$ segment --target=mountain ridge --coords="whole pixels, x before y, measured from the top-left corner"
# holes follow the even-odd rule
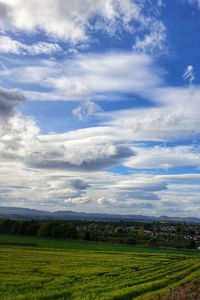
[[[40,210],[28,208],[14,207],[8,207],[2,206],[0,209],[0,218],[5,218],[28,219],[33,218],[41,219],[45,218],[46,219],[56,219],[77,220],[100,221],[142,221],[151,222],[156,221],[177,222],[200,223],[200,218],[194,217],[181,217],[159,216],[148,216],[142,215],[120,214],[98,213],[74,212],[76,211],[56,211],[52,212],[44,210]]]

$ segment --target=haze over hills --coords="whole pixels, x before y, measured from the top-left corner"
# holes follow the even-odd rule
[[[28,219],[34,218],[39,219],[45,218],[50,219],[55,219],[78,220],[83,220],[106,221],[142,221],[147,222],[156,221],[179,222],[185,222],[200,223],[200,218],[192,217],[178,217],[160,216],[158,217],[154,216],[132,215],[111,214],[97,213],[73,212],[75,211],[57,211],[53,212],[33,209],[28,208],[12,207],[0,207],[0,218],[5,218]]]

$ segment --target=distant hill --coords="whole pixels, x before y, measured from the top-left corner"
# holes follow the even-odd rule
[[[41,218],[45,217],[44,218],[52,216],[52,214],[51,212],[39,210],[26,208],[14,207],[0,207],[0,217],[21,218]]]
[[[101,213],[89,213],[69,211],[58,211],[52,212],[40,210],[26,208],[12,207],[0,207],[0,218],[5,218],[28,219],[57,219],[76,220],[111,221],[137,221],[150,222],[154,221],[177,222],[200,223],[200,218],[192,217],[174,217],[164,216],[156,217],[152,216],[134,215],[107,214]]]

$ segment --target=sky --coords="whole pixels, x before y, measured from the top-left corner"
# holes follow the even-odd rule
[[[25,207],[51,211],[66,210],[107,213],[180,216],[200,216],[200,51],[200,0],[194,0],[66,0],[0,0],[0,206]]]

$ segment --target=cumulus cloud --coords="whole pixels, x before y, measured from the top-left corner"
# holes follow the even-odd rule
[[[64,39],[68,39],[74,41],[86,39],[87,34],[86,32],[88,25],[88,20],[96,14],[98,14],[108,20],[114,21],[117,17],[121,16],[123,23],[128,22],[132,18],[137,16],[138,10],[137,6],[133,4],[128,0],[125,1],[125,6],[118,1],[100,1],[96,2],[89,0],[83,6],[80,0],[73,1],[75,2],[59,0],[55,2],[51,0],[39,1],[35,1],[29,0],[25,3],[22,1],[1,0],[1,2],[9,13],[9,18],[7,18],[6,23],[7,24],[1,23],[3,29],[18,30],[22,30],[30,32],[37,32],[38,29],[44,30],[48,35]],[[130,10],[126,12],[125,8],[123,7],[129,5]],[[84,8],[86,4],[87,9]],[[123,8],[123,14],[121,13]]]
[[[18,161],[20,165],[30,153],[31,149],[35,149],[34,148],[38,142],[38,135],[40,131],[34,120],[28,117],[24,118],[17,115],[14,115],[7,119],[5,121],[1,120],[0,127],[0,159],[1,163],[14,163]]]
[[[150,149],[146,149],[142,146],[130,146],[130,141],[137,140],[185,138],[187,133],[190,138],[194,133],[197,137],[199,126],[199,89],[195,88],[189,91],[187,88],[177,89],[162,88],[164,89],[157,89],[155,95],[159,95],[159,99],[161,106],[151,109],[123,111],[105,115],[109,120],[106,126],[93,127],[73,131],[62,134],[41,134],[38,127],[30,118],[26,119],[11,113],[10,124],[12,129],[1,140],[0,148],[2,165],[12,164],[12,168],[27,167],[29,171],[38,176],[38,169],[40,174],[51,174],[55,172],[68,173],[75,172],[77,178],[87,178],[89,172],[95,172],[108,167],[134,160],[138,167],[145,163],[145,157]],[[113,184],[109,185],[106,178],[103,183],[100,175],[95,178],[96,187],[100,181],[98,189],[104,190],[109,189],[107,199],[115,199],[122,206],[124,201],[131,205],[132,201],[159,203],[162,199],[166,200],[169,195],[169,181],[196,180],[199,175],[185,174],[161,177],[137,178],[129,182],[121,177],[119,181],[116,177]],[[173,148],[152,147],[152,161],[149,167],[156,165],[156,155],[158,165],[165,167],[166,161],[173,166],[182,165],[183,163],[192,164],[198,163],[198,147],[179,147]],[[79,189],[76,197],[75,187],[60,188],[53,188],[54,191],[42,190],[41,184],[37,182],[35,190],[40,186],[44,198],[47,193],[47,201],[64,201],[68,195],[72,198],[79,198],[84,190]],[[18,191],[8,192],[11,199],[19,199],[22,194],[25,199],[30,199],[30,192]],[[188,202],[195,197],[193,192],[192,197],[188,191],[185,196]],[[184,109],[191,98],[190,104],[187,110]],[[85,171],[83,177],[77,173]],[[144,162],[140,160],[139,155],[143,156]],[[134,157],[136,151],[139,158]],[[34,182],[30,182],[30,186],[34,186]],[[103,118],[105,113],[101,113]],[[4,169],[1,174],[5,174]]]
[[[102,131],[100,137],[90,136],[90,130],[83,132],[83,137],[80,136],[78,131],[64,134],[53,134],[41,135],[40,130],[34,120],[28,117],[23,117],[15,114],[16,108],[23,99],[23,97],[20,92],[1,89],[0,106],[2,116],[9,116],[6,129],[2,127],[2,121],[0,129],[1,137],[0,146],[1,160],[16,161],[17,159],[26,166],[36,169],[50,169],[61,170],[84,171],[95,171],[107,168],[119,164],[130,156],[135,155],[133,151],[128,146],[119,144],[104,135],[105,131]],[[72,185],[77,186],[77,189],[83,189],[87,187],[86,183],[77,180],[71,182]]]
[[[191,213],[195,212],[193,200],[199,201],[192,185],[186,189],[184,182],[200,180],[200,174],[159,175],[150,174],[148,178],[138,172],[135,177],[131,174],[122,176],[107,173],[100,170],[116,165],[124,165],[133,168],[171,168],[179,166],[199,166],[199,148],[194,146],[187,146],[165,147],[161,146],[146,148],[141,143],[136,146],[131,145],[133,141],[155,141],[199,138],[200,134],[200,106],[199,101],[200,91],[199,87],[185,88],[176,88],[162,87],[163,82],[155,74],[154,62],[149,56],[143,55],[111,53],[104,56],[79,56],[74,60],[61,64],[50,61],[44,61],[35,66],[35,61],[29,65],[25,64],[21,67],[15,67],[2,70],[1,77],[9,82],[13,81],[28,86],[32,83],[50,89],[53,84],[54,98],[64,95],[64,99],[71,97],[83,97],[90,91],[97,93],[130,92],[145,96],[147,100],[154,102],[154,108],[132,109],[107,113],[103,112],[97,113],[103,120],[100,126],[82,129],[60,134],[42,134],[37,124],[31,118],[19,116],[16,112],[19,105],[25,100],[19,91],[0,89],[0,111],[1,121],[7,117],[10,129],[6,131],[0,126],[1,139],[0,144],[0,183],[5,188],[2,192],[6,200],[13,199],[13,203],[23,199],[24,203],[33,199],[38,206],[42,197],[44,205],[59,205],[92,204],[92,199],[96,199],[100,205],[110,205],[110,209],[114,208],[147,209],[152,210],[163,201],[173,201],[186,199],[185,206],[191,208]],[[89,85],[92,77],[94,85]],[[49,175],[57,177],[54,181]],[[171,184],[178,181],[177,186]],[[181,194],[181,188],[186,190]],[[74,85],[77,89],[74,94]],[[102,195],[107,194],[103,199]]]
[[[135,154],[134,152],[127,147],[109,144],[101,144],[97,143],[92,145],[88,145],[83,141],[77,139],[76,141],[69,141],[65,140],[63,143],[59,143],[56,148],[52,143],[44,143],[38,144],[38,148],[36,148],[29,153],[31,154],[24,159],[27,165],[33,168],[50,169],[58,169],[80,171],[92,171],[104,169],[121,163],[121,161]]]
[[[86,120],[91,116],[101,111],[101,107],[97,104],[94,102],[90,100],[84,102],[83,103],[72,111],[73,115],[77,117],[80,120]]]
[[[110,35],[120,34],[122,30],[131,34],[143,31],[147,29],[155,23],[157,19],[157,11],[161,8],[160,1],[151,1],[149,6],[147,1],[115,0],[100,0],[98,1],[88,0],[84,3],[80,0],[75,0],[72,2],[68,0],[57,0],[56,2],[52,0],[45,0],[41,1],[37,0],[27,0],[24,4],[24,0],[1,0],[1,11],[3,11],[0,26],[1,30],[13,32],[19,32],[19,31],[36,34],[42,31],[48,36],[58,39],[63,39],[75,43],[89,40],[90,32],[96,30],[100,30]]]
[[[191,207],[191,212],[185,211],[185,215],[195,215],[195,205],[194,200],[198,201],[198,192],[194,193],[199,185],[200,175],[196,174],[157,175],[153,174],[144,175],[139,173],[127,175],[112,174],[104,171],[80,173],[68,170],[48,169],[43,169],[27,168],[27,166],[20,162],[19,158],[13,162],[11,159],[5,161],[1,155],[0,174],[0,182],[2,199],[1,204],[6,205],[24,206],[47,209],[65,209],[66,203],[63,201],[76,198],[88,197],[91,199],[104,199],[97,201],[99,208],[95,206],[95,201],[87,202],[88,208],[92,211],[107,207],[108,212],[116,212],[123,213],[127,211],[129,213],[151,213],[155,214],[166,213],[166,209],[161,207],[161,201],[170,201],[179,202],[179,208]],[[87,188],[87,196],[82,194],[86,192],[86,189],[80,190],[76,189],[70,185],[71,179],[80,179],[91,184]],[[70,203],[69,206],[76,206]],[[18,150],[14,152],[22,153]],[[105,203],[106,200],[111,203]]]
[[[30,45],[25,44],[19,41],[15,40],[8,36],[4,35],[0,35],[0,53],[23,54],[35,55],[44,54],[48,54],[48,55],[53,53],[60,52],[62,49],[59,45],[55,43],[43,42],[38,42],[34,44]]]

